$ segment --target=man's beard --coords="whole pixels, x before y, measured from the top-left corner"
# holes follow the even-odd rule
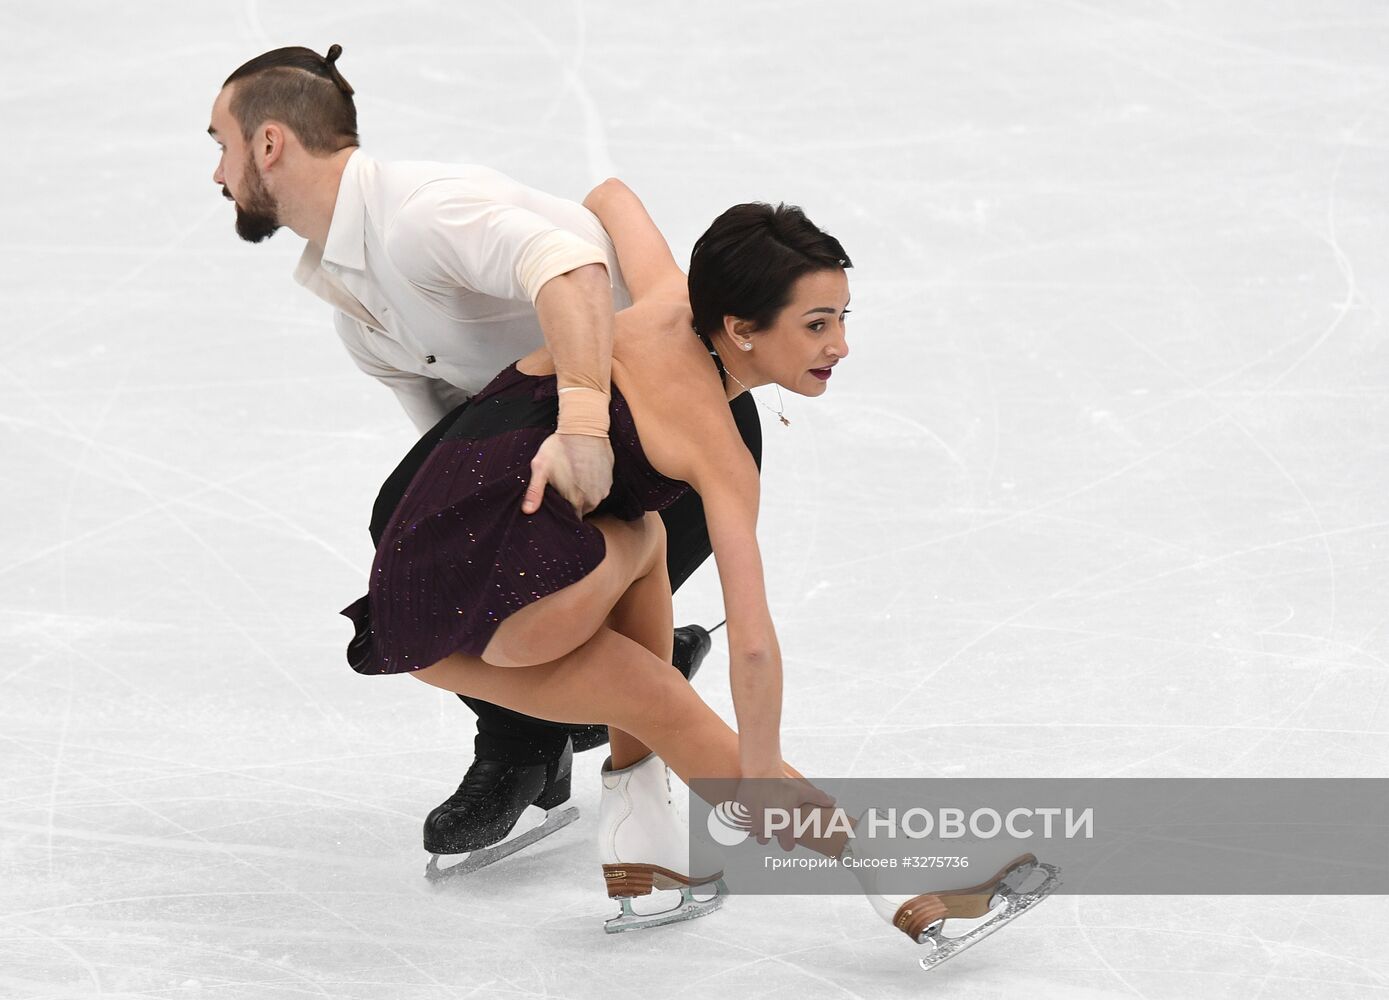
[[[282,225],[278,218],[278,205],[264,184],[263,179],[253,159],[248,158],[247,169],[244,174],[245,204],[236,200],[224,184],[222,194],[236,205],[236,215],[235,228],[238,235],[247,242],[258,243],[270,238]]]

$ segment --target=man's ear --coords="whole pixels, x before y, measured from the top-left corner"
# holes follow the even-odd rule
[[[273,166],[284,155],[286,135],[284,128],[277,123],[269,122],[263,126],[257,138],[258,151],[262,154],[262,169]]]

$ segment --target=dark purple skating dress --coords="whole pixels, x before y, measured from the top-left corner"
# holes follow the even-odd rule
[[[379,541],[366,595],[341,612],[355,623],[356,633],[348,648],[348,663],[361,674],[406,673],[429,666],[455,651],[479,656],[502,621],[523,607],[576,582],[594,570],[605,556],[605,542],[598,528],[581,520],[559,492],[547,485],[541,509],[531,516],[520,511],[530,474],[530,462],[543,440],[556,430],[558,404],[556,377],[523,374],[513,363],[470,400],[412,478]],[[633,520],[675,502],[689,486],[659,474],[646,459],[628,405],[614,383],[610,403],[610,438],[614,454],[613,490],[594,513]]]

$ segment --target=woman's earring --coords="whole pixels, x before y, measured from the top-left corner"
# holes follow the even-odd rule
[[[748,351],[752,349],[752,343],[744,342],[740,344],[741,350]]]

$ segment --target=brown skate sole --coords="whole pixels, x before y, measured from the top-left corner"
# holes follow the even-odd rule
[[[1035,856],[1027,852],[1008,862],[990,879],[969,887],[916,896],[904,903],[895,914],[893,924],[915,941],[926,928],[938,920],[955,917],[974,918],[986,915],[989,911],[989,902],[1007,873],[1020,865],[1037,862]]]
[[[659,866],[639,864],[604,864],[602,868],[609,898],[649,895],[655,889],[677,889],[710,884],[722,878],[722,871],[696,881],[682,875]]]

